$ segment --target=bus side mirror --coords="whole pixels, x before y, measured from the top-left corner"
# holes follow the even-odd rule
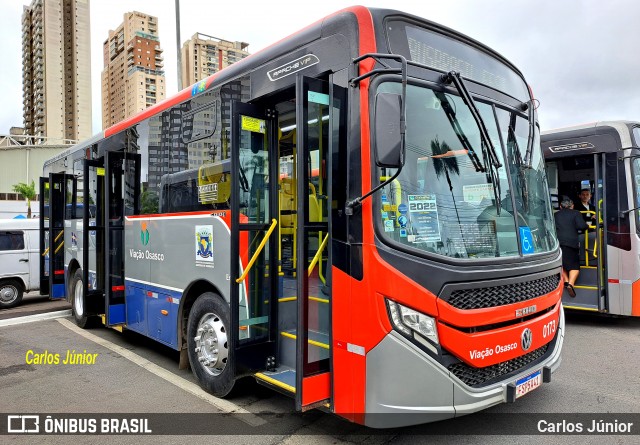
[[[401,168],[403,163],[402,143],[403,141],[401,129],[402,127],[402,99],[401,95],[388,93],[380,93],[376,95],[375,106],[375,156],[376,165],[380,167],[395,168]]]

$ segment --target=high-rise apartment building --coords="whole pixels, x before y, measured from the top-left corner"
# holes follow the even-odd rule
[[[90,35],[89,0],[33,0],[30,6],[24,6],[22,18],[23,112],[23,120],[26,134],[44,137],[51,143],[61,143],[60,139],[81,140],[92,136],[92,126],[90,50]]]
[[[104,69],[101,76],[102,104],[102,128],[107,128],[164,99],[166,91],[162,52],[158,36],[158,21],[156,17],[135,11],[125,13],[123,23],[114,31],[109,30],[109,35],[103,46]]]
[[[183,45],[181,50],[182,62],[182,80],[184,88],[191,85],[240,60],[248,56],[249,52],[247,50],[249,44],[244,42],[232,42],[220,39],[200,33],[196,33],[187,41]]]

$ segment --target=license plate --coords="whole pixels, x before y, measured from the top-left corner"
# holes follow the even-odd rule
[[[516,381],[516,399],[524,395],[537,388],[541,385],[542,381],[541,370],[537,371],[523,378]]]

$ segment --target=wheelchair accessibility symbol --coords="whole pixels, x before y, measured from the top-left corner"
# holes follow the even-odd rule
[[[529,227],[519,227],[519,231],[522,249],[522,253],[526,255],[527,254],[532,254],[535,252],[531,230]]]

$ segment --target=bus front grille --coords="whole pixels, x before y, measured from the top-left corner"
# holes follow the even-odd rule
[[[549,276],[528,281],[488,287],[467,289],[460,289],[453,291],[446,301],[456,308],[465,310],[494,307],[516,303],[532,299],[549,293],[553,291],[558,287],[560,280],[560,273]]]
[[[498,380],[502,377],[515,372],[534,362],[544,357],[548,349],[549,343],[531,352],[517,358],[483,368],[476,368],[460,362],[448,366],[448,370],[468,386],[473,387],[480,387],[487,383],[493,382]]]

